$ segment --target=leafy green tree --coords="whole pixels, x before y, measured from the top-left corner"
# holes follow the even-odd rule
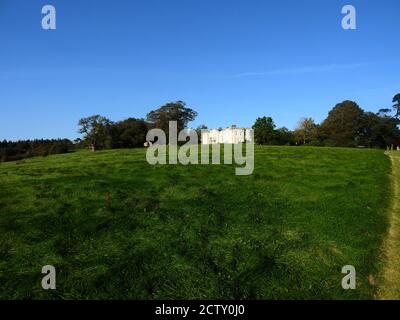
[[[390,117],[390,113],[392,112],[392,109],[384,108],[381,109],[380,108],[377,114],[378,116],[383,117]]]
[[[395,109],[396,115],[395,115],[398,120],[400,120],[400,93],[398,94],[396,94],[393,99],[393,104],[394,102],[393,108]]]
[[[316,138],[316,130],[317,126],[315,122],[312,118],[302,118],[299,122],[297,127],[294,133],[297,142],[301,142],[302,144],[306,144],[310,142],[312,140]]]
[[[255,143],[263,145],[270,144],[275,144],[276,141],[275,124],[272,118],[270,117],[265,117],[265,116],[261,118],[257,118],[255,123],[253,126]]]
[[[365,121],[364,117],[364,112],[358,105],[358,104],[352,101],[347,100],[336,105],[329,113],[327,119],[323,121],[321,128],[324,136],[325,136],[327,145],[349,147],[355,147],[359,145],[360,136],[363,132]]]
[[[146,136],[148,129],[147,123],[142,119],[128,118],[128,119],[112,124],[110,128],[110,134],[113,148],[131,148],[142,147],[146,140]]]
[[[178,101],[165,104],[158,109],[150,112],[147,115],[147,120],[153,128],[158,128],[163,130],[168,136],[169,128],[169,121],[177,121],[177,126],[178,132],[186,128],[189,122],[194,121],[198,114],[192,108],[187,108],[185,103],[182,101]]]
[[[78,124],[79,128],[79,133],[84,134],[84,140],[88,143],[90,147],[93,152],[97,150],[97,149],[101,147],[105,147],[109,138],[109,130],[112,123],[109,119],[99,115],[95,115],[89,117],[80,119]]]
[[[294,143],[293,133],[288,129],[286,127],[282,127],[275,130],[275,141],[277,145],[293,145]]]
[[[372,148],[376,147],[379,148],[385,148],[391,145],[397,145],[400,140],[400,131],[397,126],[398,120],[395,118],[390,116],[386,113],[382,113],[381,110],[376,114],[370,112],[364,113],[364,124],[362,132],[360,136],[360,144]]]

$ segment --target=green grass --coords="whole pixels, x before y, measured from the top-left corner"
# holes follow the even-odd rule
[[[380,277],[380,283],[378,293],[378,297],[383,300],[400,300],[400,217],[400,152],[396,151],[388,153],[392,162],[392,172],[391,176],[392,186],[392,199],[390,219],[390,228],[384,243],[384,250],[385,266],[382,271]]]
[[[255,172],[250,176],[235,176],[234,165],[150,166],[145,159],[145,150],[116,150],[91,153],[86,151],[0,164],[0,299],[44,298],[83,299],[180,299],[184,298],[197,299],[367,299],[375,297],[376,289],[371,280],[381,271],[381,245],[388,229],[389,185],[390,160],[381,151],[331,148],[255,147]],[[57,268],[57,291],[46,291],[41,288],[41,267],[50,264]],[[357,290],[344,291],[341,287],[341,268],[349,263],[357,269]]]

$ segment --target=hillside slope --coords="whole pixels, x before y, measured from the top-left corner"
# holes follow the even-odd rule
[[[145,159],[145,150],[115,150],[92,153],[83,151],[74,153],[0,164],[0,298],[63,298],[81,298],[164,299],[177,298],[336,299],[373,298],[376,291],[370,279],[380,272],[380,248],[388,227],[388,200],[390,160],[379,150],[278,147],[257,147],[255,157],[255,170],[252,176],[235,176],[234,167],[229,165],[166,166],[150,166]],[[44,291],[41,287],[41,267],[50,264],[57,269],[57,291]],[[357,291],[344,291],[341,286],[342,266],[355,265],[357,272]]]

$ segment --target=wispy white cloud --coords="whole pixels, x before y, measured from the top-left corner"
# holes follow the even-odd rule
[[[343,65],[334,64],[315,66],[309,66],[294,68],[289,68],[279,69],[262,72],[250,72],[240,73],[233,76],[234,78],[249,77],[259,76],[280,75],[298,75],[310,73],[317,73],[343,70],[352,69],[364,66],[365,64],[360,63],[356,64],[341,64]]]

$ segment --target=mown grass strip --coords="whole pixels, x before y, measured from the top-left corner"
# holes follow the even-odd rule
[[[378,291],[378,298],[384,300],[395,300],[400,299],[400,154],[396,152],[389,153],[392,163],[392,202],[390,217],[391,223],[388,235],[385,244],[384,249],[386,261],[382,274],[381,285]]]

